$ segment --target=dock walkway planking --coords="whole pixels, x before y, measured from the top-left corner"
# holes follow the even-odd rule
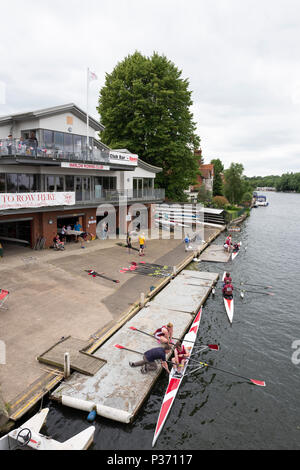
[[[158,346],[158,342],[153,338],[136,331],[131,330],[130,325],[151,334],[159,327],[171,321],[174,325],[174,337],[182,337],[192,322],[194,315],[205,301],[211,290],[212,285],[220,276],[216,273],[211,273],[185,270],[172,280],[168,286],[155,297],[154,301],[150,302],[133,318],[124,325],[93,354],[108,362],[91,378],[76,372],[68,381],[61,384],[50,397],[59,401],[64,405],[89,412],[95,407],[98,415],[120,422],[129,423],[133,420],[159,375],[161,371],[161,366],[155,371],[144,375],[140,374],[140,368],[133,368],[129,367],[129,361],[139,361],[142,356],[135,353],[115,348],[115,344],[143,353],[147,350]]]
[[[206,248],[206,250],[200,255],[199,259],[200,261],[217,262],[224,263],[229,261],[231,257],[231,253],[229,253],[225,251],[223,245],[222,245],[213,244]]]

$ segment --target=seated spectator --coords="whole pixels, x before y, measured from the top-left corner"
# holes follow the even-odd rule
[[[63,250],[65,249],[64,244],[64,242],[60,240],[59,234],[57,234],[54,238],[53,240],[54,244],[54,248],[56,248],[58,250]]]

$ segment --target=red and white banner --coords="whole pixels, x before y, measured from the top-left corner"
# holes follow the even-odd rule
[[[109,151],[109,158],[111,163],[121,163],[126,165],[130,165],[137,166],[138,162],[138,155],[129,153],[113,151]]]
[[[97,170],[110,170],[110,168],[109,166],[94,164],[87,164],[75,163],[69,162],[71,163],[63,162],[61,163],[61,167],[65,168],[78,169]]]
[[[75,192],[44,192],[42,193],[21,193],[17,194],[13,193],[0,193],[0,210],[16,209],[27,208],[34,208],[52,206],[62,206],[69,205],[67,206],[75,205]]]

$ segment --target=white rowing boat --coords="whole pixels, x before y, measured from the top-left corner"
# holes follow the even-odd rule
[[[232,254],[232,261],[235,259],[238,254],[239,254],[240,248],[242,246],[242,242],[240,242],[238,243],[239,247],[239,250],[237,251],[233,251]]]
[[[230,322],[231,323],[232,323],[234,311],[234,303],[233,296],[231,299],[223,297],[224,303],[227,315]],[[224,272],[222,279],[223,282],[226,275],[226,272]]]
[[[170,373],[169,379],[169,383],[166,391],[160,411],[156,427],[152,444],[153,448],[158,438],[167,418],[172,406],[181,383],[185,374],[187,366],[187,363],[186,363],[181,375],[177,374],[175,369],[173,367]],[[194,320],[188,332],[185,336],[182,343],[186,348],[190,348],[190,354],[191,354],[196,340],[202,314],[202,307],[201,307]]]
[[[62,443],[39,433],[46,420],[50,408],[45,408],[28,420],[23,425],[0,438],[0,450],[13,450],[17,449],[36,450],[86,450],[93,442],[95,427],[91,426]]]

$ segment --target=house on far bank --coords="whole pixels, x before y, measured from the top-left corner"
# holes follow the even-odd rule
[[[204,186],[205,190],[212,193],[213,189],[214,175],[214,164],[206,164],[202,163],[203,159],[202,157],[202,153],[201,149],[195,151],[195,155],[199,157],[199,170],[201,174],[197,176],[197,184],[189,187],[189,190],[185,191],[189,198],[191,202],[197,202],[198,193],[201,187]]]

